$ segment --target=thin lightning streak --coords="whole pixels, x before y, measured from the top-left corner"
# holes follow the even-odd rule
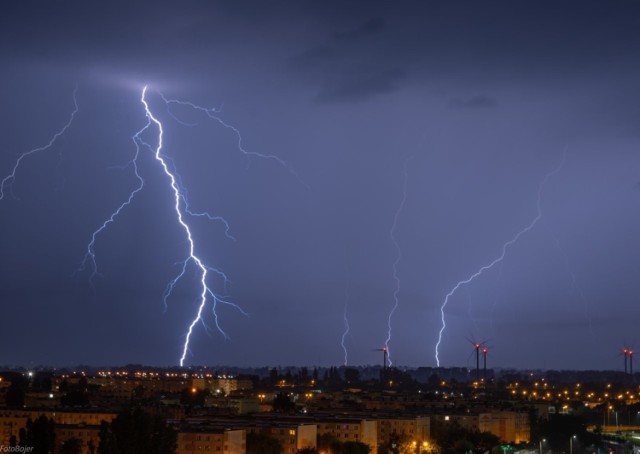
[[[134,198],[144,187],[144,180],[139,173],[138,160],[141,144],[150,146],[140,139],[140,135],[150,127],[150,120],[147,124],[132,137],[135,147],[135,153],[133,159],[124,167],[132,166],[134,170],[134,174],[138,182],[137,187],[132,190],[128,197],[103,223],[98,229],[93,232],[91,239],[87,246],[87,251],[83,260],[77,272],[84,270],[89,263],[92,269],[91,275],[89,279],[93,286],[93,279],[99,274],[96,260],[95,245],[97,237],[111,224],[113,223],[123,210],[131,204]]]
[[[400,281],[397,268],[402,258],[402,252],[395,235],[399,217],[405,205],[407,197],[408,173],[408,164],[411,158],[408,158],[404,164],[404,173],[402,198],[399,206],[394,215],[392,226],[390,230],[390,238],[396,250],[396,258],[392,265],[393,273],[393,278],[395,282],[395,288],[393,294],[394,304],[388,316],[388,331],[385,343],[385,347],[388,353],[387,360],[389,366],[392,366],[391,353],[389,346],[392,336],[392,318],[399,305]]]
[[[190,205],[188,197],[188,191],[182,182],[182,178],[177,172],[176,166],[174,161],[170,156],[162,155],[163,159],[171,163],[172,168],[172,172],[176,178],[176,182],[185,205],[184,211],[191,216],[196,217],[204,217],[211,221],[219,222],[223,224],[225,228],[225,236],[231,240],[235,241],[236,239],[230,234],[230,226],[226,220],[226,219],[221,216],[216,216],[206,212],[195,212],[190,209]],[[148,144],[143,142],[149,149],[153,152],[152,147]],[[226,276],[225,281],[226,283]]]
[[[202,321],[203,317],[203,312],[206,305],[208,296],[212,296],[214,319],[216,326],[223,336],[228,340],[228,335],[220,326],[216,309],[218,303],[227,304],[237,307],[231,303],[222,300],[211,290],[207,284],[207,280],[208,272],[213,269],[206,266],[200,258],[195,254],[195,243],[189,225],[184,221],[182,205],[186,205],[185,197],[181,194],[178,182],[176,176],[170,170],[165,159],[162,154],[163,140],[164,129],[161,122],[152,114],[146,99],[147,86],[145,86],[142,92],[141,101],[144,106],[147,118],[157,126],[158,130],[158,143],[154,153],[155,158],[159,162],[170,181],[170,185],[174,194],[174,207],[178,222],[184,230],[189,246],[189,254],[184,263],[182,271],[177,278],[172,281],[175,284],[185,273],[187,262],[193,262],[199,271],[201,288],[200,297],[200,302],[198,306],[197,314],[188,327],[183,346],[182,353],[180,360],[180,366],[183,366],[187,355],[189,351],[189,346],[192,334],[197,323]]]
[[[46,145],[30,150],[19,155],[14,165],[10,174],[4,177],[0,183],[0,201],[4,199],[5,195],[4,191],[6,186],[10,188],[15,180],[17,171],[23,159],[33,154],[44,151],[52,147],[56,140],[66,132],[73,122],[75,116],[79,109],[77,101],[77,85],[73,92],[73,96],[74,108],[68,121],[50,140]]]
[[[192,123],[186,122],[177,117],[169,108],[168,104],[167,107],[167,113],[178,123],[184,126],[189,127],[194,127],[198,125],[198,123]]]
[[[202,112],[211,119],[217,122],[224,127],[232,131],[237,136],[237,146],[239,150],[247,159],[249,165],[251,162],[251,158],[254,157],[275,161],[285,168],[303,185],[309,190],[309,187],[300,177],[293,167],[288,163],[279,157],[274,155],[261,153],[253,151],[248,151],[244,148],[242,136],[239,130],[234,126],[226,122],[219,117],[220,110],[213,108],[207,108],[197,105],[192,102],[166,98],[162,93],[158,93],[168,106],[172,104],[189,107],[195,110]],[[196,126],[193,124],[186,123],[179,119],[172,113],[169,114],[181,124],[188,126]]]
[[[224,218],[220,216],[216,216],[212,215],[207,212],[195,212],[190,210],[188,200],[183,196],[183,200],[185,204],[185,208],[184,211],[191,216],[196,217],[203,217],[211,221],[221,222],[225,227],[225,236],[230,239],[234,241],[236,240],[234,236],[231,235],[230,231],[230,227],[228,223]]]
[[[446,296],[444,301],[440,309],[442,325],[438,335],[438,340],[435,347],[435,357],[438,368],[440,366],[439,353],[439,348],[442,341],[443,332],[446,329],[445,310],[450,298],[460,287],[468,284],[485,272],[504,260],[508,249],[519,240],[520,237],[533,229],[542,217],[541,199],[544,187],[550,178],[559,172],[563,166],[565,161],[564,153],[561,162],[554,170],[547,174],[539,185],[537,196],[537,215],[530,224],[520,231],[510,240],[503,245],[501,255],[488,264],[483,266],[476,272],[466,279],[458,282]]]
[[[168,298],[170,297],[173,290],[178,281],[183,277],[186,272],[186,270],[189,259],[182,262],[182,269],[180,273],[175,277],[168,282],[163,294],[164,312],[166,313],[168,306]]]
[[[213,300],[213,313],[215,326],[219,333],[224,337],[225,341],[230,340],[230,338],[221,326],[219,322],[219,317],[217,311],[217,307],[218,303],[231,306],[240,312],[243,316],[249,317],[249,314],[246,312],[239,306],[224,299],[220,296],[215,294],[209,289],[208,292]],[[211,335],[211,331],[209,327],[205,322],[204,318],[200,318],[200,322],[208,335]]]
[[[349,322],[347,315],[348,305],[350,297],[349,294],[349,285],[347,281],[347,285],[345,289],[345,299],[343,315],[344,329],[341,340],[341,344],[344,354],[344,366],[348,366],[348,351],[346,345],[346,339],[350,331],[350,327]]]

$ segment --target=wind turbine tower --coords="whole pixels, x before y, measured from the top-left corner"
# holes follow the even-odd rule
[[[487,359],[488,349],[485,345],[482,349],[483,359],[483,379],[486,384],[487,381]]]
[[[475,342],[474,345],[476,356],[476,381],[480,383],[480,350],[482,345],[483,344]]]

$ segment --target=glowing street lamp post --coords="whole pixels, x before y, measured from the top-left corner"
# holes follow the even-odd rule
[[[574,436],[570,437],[570,454],[573,454],[573,440],[577,438],[576,435],[572,435]]]

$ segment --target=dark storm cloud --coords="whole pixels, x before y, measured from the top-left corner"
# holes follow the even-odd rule
[[[365,21],[355,29],[336,33],[325,43],[295,55],[289,59],[289,64],[297,70],[304,70],[308,78],[312,80],[319,80],[320,87],[316,99],[322,102],[354,102],[366,100],[381,94],[390,93],[398,89],[399,83],[403,78],[405,71],[385,64],[382,59],[377,62],[372,61],[369,54],[371,47],[375,43],[370,40],[385,30],[384,20],[379,16]]]
[[[327,42],[290,57],[290,64],[295,67],[306,68],[313,68],[317,66],[335,63],[339,59],[348,58],[350,52],[356,52],[359,50],[352,45],[363,39],[381,32],[384,30],[384,20],[379,17],[368,20],[356,29],[337,33]]]
[[[354,41],[366,36],[375,34],[381,32],[384,28],[384,19],[380,17],[376,17],[368,20],[364,23],[358,28],[354,30],[340,33],[335,34],[335,41]]]
[[[575,8],[575,3],[542,2],[532,3],[495,2],[482,4],[456,1],[446,3],[404,4],[394,8],[374,2],[371,9],[379,16],[366,18],[368,11],[350,11],[354,17],[365,16],[358,26],[341,25],[342,30],[324,31],[327,39],[289,57],[287,61],[292,73],[317,90],[319,100],[346,101],[360,100],[407,86],[450,83],[454,85],[459,81],[468,80],[473,84],[509,84],[511,80],[523,78],[535,81],[545,87],[566,80],[556,75],[566,74],[579,80],[608,67],[623,71],[640,55],[640,35],[632,18],[637,8],[627,3],[611,8],[600,2],[586,2]],[[450,106],[474,108],[491,107],[492,101],[481,95],[478,97],[453,99]],[[399,72],[404,75],[403,79],[393,75]],[[326,22],[338,15],[331,14]],[[355,96],[340,96],[344,92]]]
[[[403,71],[399,70],[380,71],[369,74],[361,74],[334,76],[332,80],[326,81],[320,89],[317,96],[318,101],[323,102],[354,102],[363,101],[378,95],[391,93],[398,89],[398,83],[403,77]]]

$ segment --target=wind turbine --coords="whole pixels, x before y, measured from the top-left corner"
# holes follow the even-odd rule
[[[483,358],[483,379],[486,384],[487,378],[487,360],[488,348],[487,346],[483,346],[482,350]]]
[[[472,339],[466,338],[473,346],[475,351],[476,359],[476,380],[479,384],[480,380],[480,356],[481,350],[483,355],[484,363],[484,374],[486,379],[486,361],[488,350],[486,345],[487,341],[478,342]]]
[[[625,374],[628,374],[633,375],[633,349],[634,348],[625,346],[622,350],[621,355],[625,356],[624,357],[624,370]]]
[[[388,351],[386,347],[382,347],[384,348],[374,349],[372,350],[374,351],[378,351],[378,352],[382,351],[383,353],[383,370],[386,370],[388,362]]]

